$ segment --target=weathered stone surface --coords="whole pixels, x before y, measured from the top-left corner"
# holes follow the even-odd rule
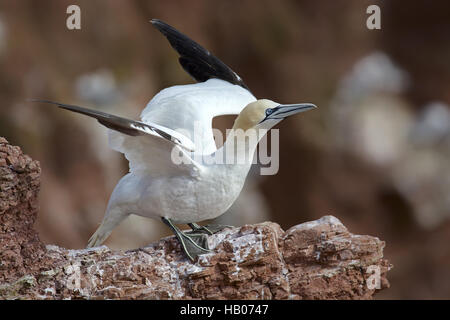
[[[270,222],[228,229],[209,237],[209,244],[213,252],[200,256],[194,264],[184,257],[175,238],[168,237],[146,247],[130,251],[112,251],[105,246],[91,249],[70,250],[50,245],[44,247],[32,228],[37,212],[36,199],[39,187],[39,164],[22,154],[18,148],[9,146],[5,140],[0,140],[0,209],[1,228],[0,269],[0,299],[64,299],[68,298],[101,299],[368,299],[378,290],[374,284],[372,270],[380,274],[379,290],[390,286],[385,276],[391,265],[383,258],[384,243],[375,237],[351,234],[339,220],[331,216],[326,216],[318,220],[297,225],[284,232],[277,224]]]
[[[40,241],[36,232],[32,227],[36,219],[38,210],[38,196],[40,184],[40,167],[38,161],[34,161],[28,156],[23,154],[19,147],[9,145],[7,140],[0,136],[0,283],[4,282],[10,279],[15,279],[39,268],[41,260],[45,253],[45,247]]]

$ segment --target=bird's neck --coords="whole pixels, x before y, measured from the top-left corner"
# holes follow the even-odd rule
[[[225,161],[222,163],[229,165],[251,165],[253,161],[253,156],[259,141],[262,137],[262,133],[254,129],[250,129],[245,131],[241,129],[233,128],[229,133],[225,142],[221,148],[217,150],[216,157],[220,157]]]

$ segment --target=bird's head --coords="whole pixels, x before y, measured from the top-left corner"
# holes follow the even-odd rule
[[[261,99],[248,104],[241,112],[236,119],[234,124],[233,129],[241,129],[245,131],[251,128],[258,129],[270,129],[282,120],[289,116],[316,108],[315,104],[306,103],[282,105],[267,99]]]

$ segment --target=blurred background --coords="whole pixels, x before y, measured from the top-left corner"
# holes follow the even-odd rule
[[[122,155],[107,148],[106,129],[93,120],[49,106],[23,102],[28,98],[48,99],[82,105],[136,119],[149,100],[163,87],[193,82],[178,64],[176,54],[165,39],[148,21],[152,18],[158,18],[174,26],[201,44],[239,73],[255,95],[282,103],[313,102],[320,108],[280,123],[280,170],[276,176],[260,176],[257,166],[252,171],[239,199],[222,220],[235,225],[272,220],[285,228],[326,215],[336,215],[353,233],[374,235],[386,241],[385,256],[395,267],[388,275],[392,287],[376,296],[385,299],[450,298],[450,3],[446,1],[266,1],[72,1],[0,1],[0,134],[42,164],[42,180],[38,226],[42,241],[70,248],[82,248],[101,221],[111,190],[129,168]],[[106,244],[114,248],[133,248],[147,244],[169,234],[169,230],[159,222],[133,216],[115,230]],[[81,30],[68,31],[66,9],[72,3],[81,7]],[[381,7],[381,30],[368,30],[366,9],[372,3]],[[213,121],[217,128],[231,127],[233,118],[225,117]]]

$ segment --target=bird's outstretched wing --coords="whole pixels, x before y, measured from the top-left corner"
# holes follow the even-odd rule
[[[145,123],[153,123],[185,133],[195,144],[195,154],[211,154],[217,150],[213,132],[212,121],[215,116],[239,114],[246,105],[257,99],[247,90],[238,85],[234,85],[226,81],[218,79],[210,79],[203,82],[171,87],[164,89],[153,97],[141,114],[141,121]]]
[[[242,87],[250,91],[241,78],[229,67],[219,59],[213,55],[207,50],[194,41],[171,26],[160,20],[152,18],[151,23],[167,38],[171,45],[180,55],[179,61],[184,70],[190,74],[193,78],[199,82],[203,82],[213,78],[217,78]]]
[[[132,120],[117,116],[79,106],[66,104],[47,100],[41,100],[31,99],[30,102],[36,102],[53,104],[58,106],[61,108],[86,115],[94,118],[98,120],[98,122],[111,129],[129,136],[134,136],[151,135],[171,142],[190,152],[193,152],[195,148],[194,144],[189,138],[178,132],[169,128],[149,122],[144,123],[144,122]]]

